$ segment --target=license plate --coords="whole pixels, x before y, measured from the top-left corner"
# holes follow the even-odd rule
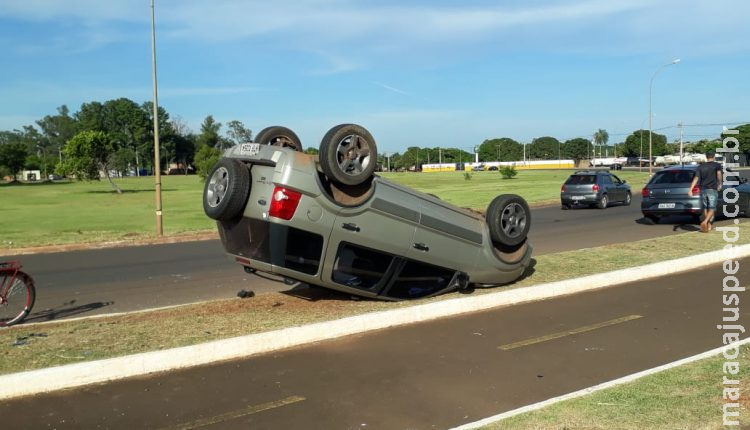
[[[572,196],[571,199],[574,200],[582,200],[586,198],[583,196]]]
[[[675,203],[661,203],[657,205],[659,209],[674,209],[675,207]]]
[[[240,150],[240,154],[243,156],[254,156],[258,154],[260,149],[260,144],[258,143],[243,143],[245,144],[241,144]]]

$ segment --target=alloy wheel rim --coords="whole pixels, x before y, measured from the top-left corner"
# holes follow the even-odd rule
[[[501,214],[501,228],[506,235],[511,238],[516,238],[521,235],[525,228],[527,220],[526,212],[520,204],[516,203],[511,203],[504,208]]]
[[[227,190],[229,179],[229,175],[228,170],[224,167],[220,167],[214,172],[209,181],[206,193],[206,200],[210,207],[217,207],[224,199]]]
[[[353,176],[360,174],[367,169],[371,161],[371,153],[369,141],[357,135],[350,135],[341,140],[337,146],[337,160],[339,168],[342,172],[348,175]]]

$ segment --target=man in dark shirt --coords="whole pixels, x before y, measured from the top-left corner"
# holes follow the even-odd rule
[[[693,193],[692,191],[695,186],[699,184],[701,195],[701,200],[703,204],[703,210],[704,218],[701,224],[701,232],[709,232],[712,228],[713,218],[716,210],[718,198],[718,192],[720,191],[723,180],[722,175],[722,166],[715,161],[715,151],[709,151],[705,154],[707,160],[705,163],[701,163],[696,170],[696,173],[692,181],[688,194],[692,197]]]

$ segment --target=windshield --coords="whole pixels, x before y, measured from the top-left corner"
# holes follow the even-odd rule
[[[693,170],[672,170],[668,171],[663,171],[657,172],[651,181],[652,184],[666,184],[689,183],[691,182],[695,173]]]
[[[595,175],[571,175],[566,182],[566,184],[571,185],[588,185],[596,183]]]

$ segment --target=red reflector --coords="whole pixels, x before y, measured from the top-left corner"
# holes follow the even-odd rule
[[[599,187],[598,184],[594,184],[592,187],[592,189],[594,192],[598,192],[599,191]]]
[[[691,191],[692,191],[693,196],[697,196],[700,195],[701,191],[699,186],[697,185],[693,187]]]
[[[297,208],[301,197],[301,193],[281,187],[276,187],[273,192],[269,213],[269,215],[281,219],[288,220],[292,218]]]
[[[647,188],[643,188],[641,193],[642,195],[642,197],[648,197],[649,195],[649,190]]]

